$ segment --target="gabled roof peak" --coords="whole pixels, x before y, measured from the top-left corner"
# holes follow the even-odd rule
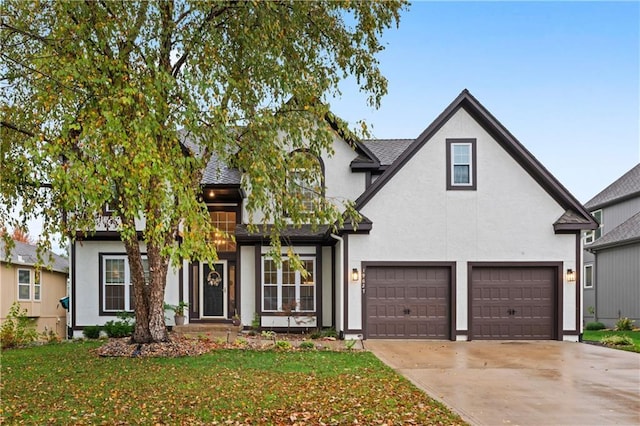
[[[356,208],[361,210],[377,193],[437,132],[447,122],[462,108],[476,121],[521,165],[560,206],[567,210],[571,210],[584,219],[589,225],[584,225],[585,229],[597,226],[594,220],[584,207],[496,118],[465,88],[444,110],[409,146],[393,163],[356,201]]]

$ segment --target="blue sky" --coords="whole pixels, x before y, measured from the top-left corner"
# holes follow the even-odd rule
[[[640,2],[415,2],[402,16],[399,28],[390,30],[383,36],[387,48],[380,56],[381,69],[389,81],[388,93],[377,112],[366,106],[365,97],[345,83],[342,98],[331,102],[333,112],[351,122],[362,119],[372,126],[375,138],[415,138],[465,87],[583,203],[587,201],[640,161]]]

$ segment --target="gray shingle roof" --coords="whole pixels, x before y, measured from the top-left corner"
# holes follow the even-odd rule
[[[15,246],[11,252],[11,256],[10,263],[16,265],[34,266],[37,262],[36,246],[17,241],[15,241]],[[51,270],[64,273],[68,273],[68,259],[51,252],[52,259]],[[0,261],[4,262],[6,255],[4,241],[0,241]],[[44,268],[49,270],[49,261],[48,254],[44,254]]]
[[[585,247],[589,250],[594,250],[617,246],[631,243],[636,241],[640,242],[640,212],[639,212],[615,228],[604,235],[593,243]]]
[[[213,154],[203,174],[201,182],[202,184],[225,185],[239,185],[241,181],[241,174],[239,170],[235,168],[230,168],[219,159],[217,155]]]
[[[414,139],[374,139],[370,140],[365,140],[361,142],[376,156],[379,161],[381,166],[389,166],[410,146]]]
[[[610,204],[612,204],[617,201],[621,201],[630,197],[636,194],[640,197],[640,163],[634,167],[595,196],[585,204],[585,209],[586,208],[592,211]]]
[[[239,185],[241,181],[241,174],[238,169],[229,167],[214,153],[213,153],[203,173],[201,183],[205,185]],[[200,146],[192,135],[182,130],[180,133],[181,140],[184,146],[197,156],[202,155],[202,150]]]

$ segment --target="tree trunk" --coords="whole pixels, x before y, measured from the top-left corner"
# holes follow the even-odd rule
[[[150,280],[148,296],[149,322],[149,330],[152,342],[160,342],[168,340],[168,334],[166,328],[164,313],[164,299],[167,273],[169,262],[168,257],[161,254],[161,248],[155,244],[149,243],[147,249],[147,253],[150,271]]]
[[[149,307],[145,281],[144,278],[144,270],[142,262],[139,242],[136,237],[133,241],[129,240],[124,241],[126,251],[129,263],[130,276],[133,286],[135,310],[135,326],[132,341],[138,343],[147,343],[153,341],[150,330],[149,311]]]

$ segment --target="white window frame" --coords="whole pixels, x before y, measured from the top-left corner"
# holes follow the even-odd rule
[[[451,186],[457,186],[455,187],[466,186],[473,186],[473,148],[471,142],[455,142],[450,144],[451,156],[451,165],[450,163],[451,171]],[[460,182],[462,183],[455,182],[455,166],[468,166],[468,182]],[[459,146],[465,146],[468,150],[468,162],[464,163],[457,163],[455,157],[455,148]]]
[[[584,265],[583,278],[584,276],[584,283],[583,287],[586,289],[590,289],[594,288],[594,271],[593,264],[587,264],[589,265]],[[587,272],[588,268],[590,270],[591,282],[590,286],[587,283],[587,276],[588,276]]]
[[[313,284],[302,284],[303,278],[300,271],[295,271],[295,293],[296,307],[291,312],[315,312],[317,305],[316,291],[317,281],[317,262],[315,256],[300,256],[300,261],[311,261],[313,266],[311,273],[313,278]],[[265,299],[264,295],[266,286],[273,287],[275,284],[265,284],[265,261],[272,261],[271,257],[262,255],[261,282],[261,311],[267,313],[278,313],[283,312],[282,298],[283,292],[283,270],[281,266],[276,269],[277,277],[275,286],[277,287],[277,310],[265,309]],[[305,286],[313,287],[313,307],[309,310],[303,310],[300,308],[301,288]],[[283,256],[280,261],[289,261],[288,256]]]
[[[33,283],[32,278],[32,270],[24,268],[18,268],[17,271],[17,299],[20,301],[30,301],[32,296],[32,290],[31,288]],[[29,279],[27,283],[20,282],[21,272],[27,272]],[[26,298],[21,297],[21,287],[26,287],[28,290],[28,297]]]
[[[592,212],[591,211],[591,215],[595,218],[598,213],[601,218],[597,219],[599,223],[599,227],[595,230],[587,231],[585,235],[585,244],[591,244],[602,236],[603,230],[604,220],[603,209],[599,209]]]
[[[102,298],[101,303],[102,311],[106,313],[115,313],[124,311],[128,312],[132,312],[133,308],[130,301],[132,296],[133,286],[130,275],[130,269],[127,255],[115,254],[102,254],[101,263],[101,271],[100,284],[102,287]],[[106,264],[107,260],[124,260],[124,309],[107,309],[106,304],[107,293],[106,288],[107,285],[106,280],[106,275],[107,271]],[[144,266],[147,259],[147,255],[142,255],[143,265]],[[148,280],[148,270],[145,270],[145,279]],[[148,268],[148,260],[146,264]]]
[[[42,287],[41,283],[42,277],[42,273],[39,269],[34,271],[33,293],[33,300],[36,301],[41,301],[42,299]]]

